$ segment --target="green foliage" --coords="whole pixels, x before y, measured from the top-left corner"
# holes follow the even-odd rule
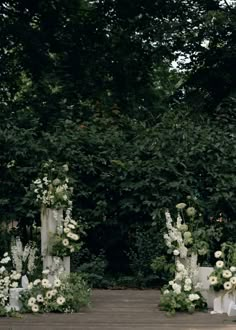
[[[153,274],[151,266],[151,262],[156,255],[160,255],[164,252],[163,249],[164,242],[162,232],[160,232],[159,228],[153,226],[149,228],[144,226],[137,226],[134,233],[129,236],[130,247],[128,252],[129,262],[129,267],[132,273],[136,280],[136,285],[141,286],[146,286],[148,283],[148,281],[153,282],[158,278]]]
[[[152,260],[151,267],[153,271],[153,272],[157,273],[160,279],[165,281],[166,282],[173,278],[175,271],[175,265],[173,260],[168,260],[171,258],[167,258],[170,256],[163,255],[162,256],[156,257]]]
[[[226,266],[226,267],[235,266],[236,264],[236,243],[226,242],[222,244],[221,248],[222,254],[223,252],[224,259]]]
[[[197,310],[203,310],[207,308],[207,304],[206,303],[199,292],[197,292],[197,294],[200,298],[200,299],[192,301],[190,301],[187,297],[186,292],[182,292],[179,294],[173,291],[171,291],[167,293],[162,295],[160,301],[159,305],[160,309],[166,311],[169,315],[173,315],[177,312],[183,312],[188,311],[186,312],[192,313]]]
[[[83,274],[83,276],[89,284],[91,286],[97,288],[103,288],[111,284],[107,282],[105,278],[105,272],[107,265],[107,261],[102,251],[101,250],[98,256],[92,255],[89,254],[89,260],[85,258],[83,263],[76,268],[76,271],[82,274]]]

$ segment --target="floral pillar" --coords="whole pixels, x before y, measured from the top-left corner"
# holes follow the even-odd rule
[[[63,217],[63,209],[55,209],[42,207],[41,212],[41,253],[43,257],[43,269],[50,269],[50,275],[52,276],[56,274],[58,270],[64,268],[63,272],[70,273],[70,257],[65,257],[62,259],[58,257],[54,257],[51,252],[50,240],[53,235],[57,233],[62,227]]]

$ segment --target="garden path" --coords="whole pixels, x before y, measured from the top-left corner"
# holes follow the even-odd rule
[[[22,319],[12,318],[0,318],[0,330],[94,330],[236,330],[236,317],[230,318],[226,315],[211,315],[208,313],[195,313],[191,315],[183,313],[178,314],[174,317],[167,317],[164,312],[159,311],[157,304],[161,293],[157,290],[93,290],[91,308],[84,310],[77,314],[63,314],[25,315]]]

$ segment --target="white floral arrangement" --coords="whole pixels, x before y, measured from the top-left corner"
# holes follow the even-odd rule
[[[52,284],[48,279],[45,278],[41,279],[37,279],[29,283],[28,288],[26,292],[22,294],[21,300],[23,301],[25,305],[24,307],[25,311],[30,311],[34,313],[50,311],[53,307],[56,311],[57,310],[63,309],[63,305],[64,305],[66,301],[64,297],[61,293],[61,281],[59,278],[55,278]]]
[[[41,205],[45,207],[52,208],[57,208],[55,209],[62,208],[71,207],[72,203],[70,199],[72,193],[72,189],[69,184],[69,180],[68,175],[69,168],[67,164],[62,165],[58,166],[51,160],[50,160],[42,165],[42,172],[39,178],[33,181],[32,186],[31,184],[31,189],[36,197],[36,202]]]
[[[0,261],[0,266],[1,264],[0,271],[0,305],[4,308],[8,306],[9,304],[10,289],[17,288],[20,286],[20,283],[22,275],[14,269],[12,269],[11,262],[12,261],[10,256],[9,256],[8,252],[5,252],[2,259]]]
[[[231,264],[231,260],[227,260],[226,256],[224,252],[219,250],[214,253],[215,258],[218,259],[215,264],[214,271],[210,274],[209,279],[209,281],[210,287],[217,291],[223,290],[230,293],[231,292],[236,292],[236,262],[235,264]]]
[[[168,313],[173,314],[177,311],[187,311],[192,313],[196,310],[201,310],[206,308],[206,303],[199,291],[200,287],[200,283],[196,283],[191,277],[191,273],[189,269],[182,263],[176,258],[176,267],[175,278],[172,280],[163,288],[159,306],[163,310],[167,311]]]
[[[21,312],[31,312],[35,313],[52,312],[74,312],[79,310],[81,305],[86,305],[88,302],[90,291],[86,284],[79,274],[72,274],[66,277],[58,278],[60,277],[55,277],[49,281],[49,279],[45,277],[49,274],[47,269],[42,272],[42,279],[38,278],[28,284],[28,289],[21,293],[20,300],[22,304]]]
[[[11,248],[12,264],[13,268],[19,273],[31,275],[36,267],[37,253],[37,249],[35,243],[31,242],[27,243],[24,248],[19,237],[16,237],[16,239],[12,241]]]
[[[56,234],[52,235],[50,239],[50,244],[49,251],[51,255],[58,256],[67,256],[74,252],[78,252],[82,246],[82,242],[78,240],[80,240],[80,234],[84,233],[81,225],[81,221],[75,221],[72,217],[70,207],[65,212],[66,216],[62,220],[62,224],[59,226],[57,226]]]
[[[206,309],[206,303],[199,291],[201,286],[201,284],[197,282],[198,276],[197,254],[192,250],[193,242],[192,234],[189,230],[188,225],[183,222],[180,212],[178,212],[176,224],[174,224],[169,211],[165,211],[166,225],[168,233],[164,234],[165,243],[168,248],[168,252],[173,254],[175,258],[175,278],[172,280],[163,288],[160,303],[160,308],[173,315],[177,311],[187,311],[192,312],[195,310]],[[187,204],[181,203],[177,205],[177,209],[185,208]]]
[[[199,255],[203,255],[207,254],[208,250],[208,243],[205,241],[200,239],[199,236],[200,232],[194,228],[196,225],[195,217],[197,212],[194,207],[185,207],[188,206],[184,203],[180,203],[176,205],[178,211],[175,225],[170,214],[168,210],[165,212],[167,232],[164,236],[165,242],[168,249],[167,253],[172,253],[176,256],[178,256],[181,258],[186,258],[187,254],[193,252]],[[184,223],[184,215],[186,215],[188,223]]]

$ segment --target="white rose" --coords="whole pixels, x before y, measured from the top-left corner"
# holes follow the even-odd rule
[[[185,280],[185,284],[189,285],[192,284],[192,280],[190,278],[186,278]]]
[[[164,290],[163,294],[165,294],[163,295],[169,294],[170,291],[168,290]]]
[[[191,286],[189,285],[184,285],[184,291],[191,291]]]
[[[175,249],[173,252],[174,255],[177,256],[180,254],[179,250]]]
[[[232,266],[230,268],[231,273],[232,272],[236,272],[236,267]]]

